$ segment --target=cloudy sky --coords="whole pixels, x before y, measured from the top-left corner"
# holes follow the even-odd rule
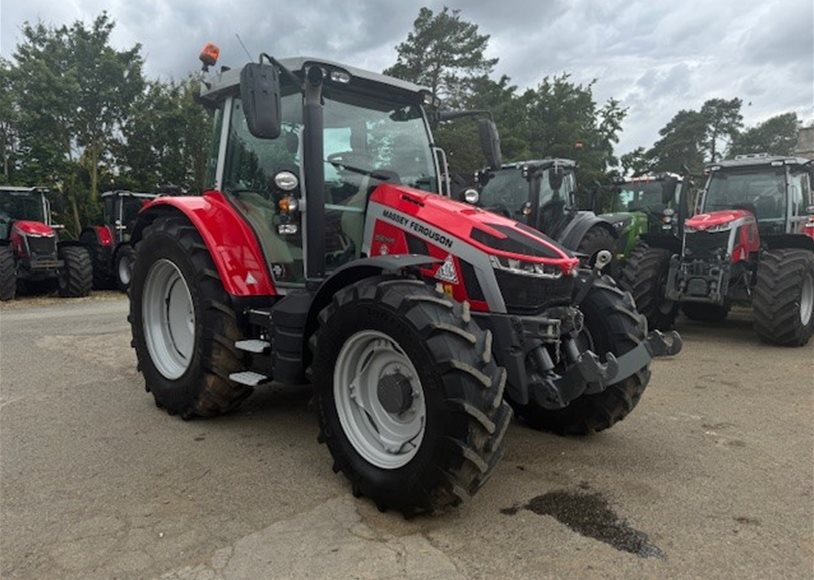
[[[495,73],[509,75],[519,87],[534,86],[545,76],[568,71],[577,82],[598,79],[594,92],[600,102],[612,96],[630,108],[617,153],[652,144],[659,130],[680,108],[698,108],[709,97],[742,97],[747,126],[779,113],[795,111],[807,122],[814,120],[814,2],[810,0],[556,0],[448,0],[423,3],[437,10],[445,4],[462,10],[463,17],[478,24],[482,31],[491,35],[489,54],[501,58]],[[148,76],[165,78],[179,77],[196,68],[198,49],[209,40],[221,46],[221,64],[239,64],[248,59],[234,36],[238,33],[254,56],[262,49],[277,56],[306,55],[326,57],[378,71],[395,62],[395,45],[405,38],[422,3],[386,0],[241,1],[203,0],[0,0],[0,54],[9,59],[19,38],[21,22],[41,20],[56,25],[79,19],[89,20],[106,8],[118,23],[112,42],[122,48],[141,42]]]

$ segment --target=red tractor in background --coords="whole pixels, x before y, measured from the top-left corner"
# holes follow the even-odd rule
[[[435,104],[429,90],[408,82],[321,59],[294,58],[278,61],[263,53],[261,61],[233,70],[224,68],[205,83],[199,100],[214,111],[216,145],[211,166],[214,189],[199,197],[161,197],[144,207],[131,233],[136,255],[130,290],[130,324],[140,371],[158,406],[184,418],[216,415],[233,409],[259,385],[268,383],[313,384],[321,441],[328,445],[336,471],[346,474],[354,494],[370,497],[380,509],[394,508],[408,515],[456,506],[479,490],[501,458],[513,406],[528,423],[561,433],[590,433],[610,427],[634,409],[649,381],[651,357],[680,351],[679,335],[648,334],[631,298],[600,271],[611,256],[603,256],[593,270],[583,270],[570,252],[530,227],[439,195],[445,170],[442,154],[434,145],[424,105]],[[500,166],[499,140],[494,122],[480,119],[481,144],[492,168]],[[217,49],[208,46],[201,55],[205,68],[214,64]]]
[[[158,194],[133,192],[124,190],[107,191],[101,195],[103,210],[103,223],[88,227],[81,232],[80,240],[87,248],[92,258],[93,268],[93,287],[99,289],[116,287],[125,292],[129,285],[135,254],[130,242],[131,232],[141,208],[149,201],[156,198]]]
[[[80,297],[89,295],[92,285],[92,270],[90,257],[85,248],[75,241],[60,241],[57,232],[62,226],[53,223],[48,189],[43,187],[26,187],[0,186],[0,300],[6,301],[14,298],[19,286],[34,286],[57,287],[60,295],[66,297]]]
[[[633,252],[622,273],[621,283],[632,293],[641,312],[646,315],[652,328],[672,328],[679,306],[689,318],[704,321],[722,321],[733,304],[751,304],[753,311],[755,331],[763,341],[780,345],[801,346],[808,341],[814,330],[814,208],[811,187],[814,176],[814,164],[808,159],[760,154],[739,157],[709,166],[707,183],[701,197],[699,213],[680,224],[679,236],[647,236]]]

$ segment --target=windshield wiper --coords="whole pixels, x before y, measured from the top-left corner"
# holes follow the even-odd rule
[[[375,170],[369,170],[353,166],[337,161],[327,161],[335,167],[340,167],[351,172],[372,177],[379,180],[384,181],[390,180],[392,176]]]

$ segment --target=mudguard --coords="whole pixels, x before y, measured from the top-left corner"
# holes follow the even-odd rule
[[[607,230],[615,240],[618,236],[618,234],[613,226],[606,220],[597,216],[593,212],[585,211],[578,211],[562,233],[557,241],[569,249],[576,250],[585,234],[594,226],[598,226]]]
[[[266,296],[277,295],[263,254],[253,230],[219,191],[208,191],[202,196],[190,197],[160,197],[143,206],[133,230],[131,241],[134,245],[141,239],[144,228],[160,216],[173,212],[181,213],[191,222],[201,236],[209,251],[226,291],[236,297]]]

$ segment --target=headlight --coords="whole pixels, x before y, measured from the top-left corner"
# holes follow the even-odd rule
[[[532,262],[527,262],[522,260],[495,256],[490,256],[494,268],[521,275],[542,278],[560,278],[563,274],[562,270],[557,266],[548,264]]]
[[[685,224],[684,231],[690,233],[698,232],[713,233],[723,232],[731,230],[731,224],[727,223],[728,224],[722,224],[705,228],[699,228],[686,225]]]

